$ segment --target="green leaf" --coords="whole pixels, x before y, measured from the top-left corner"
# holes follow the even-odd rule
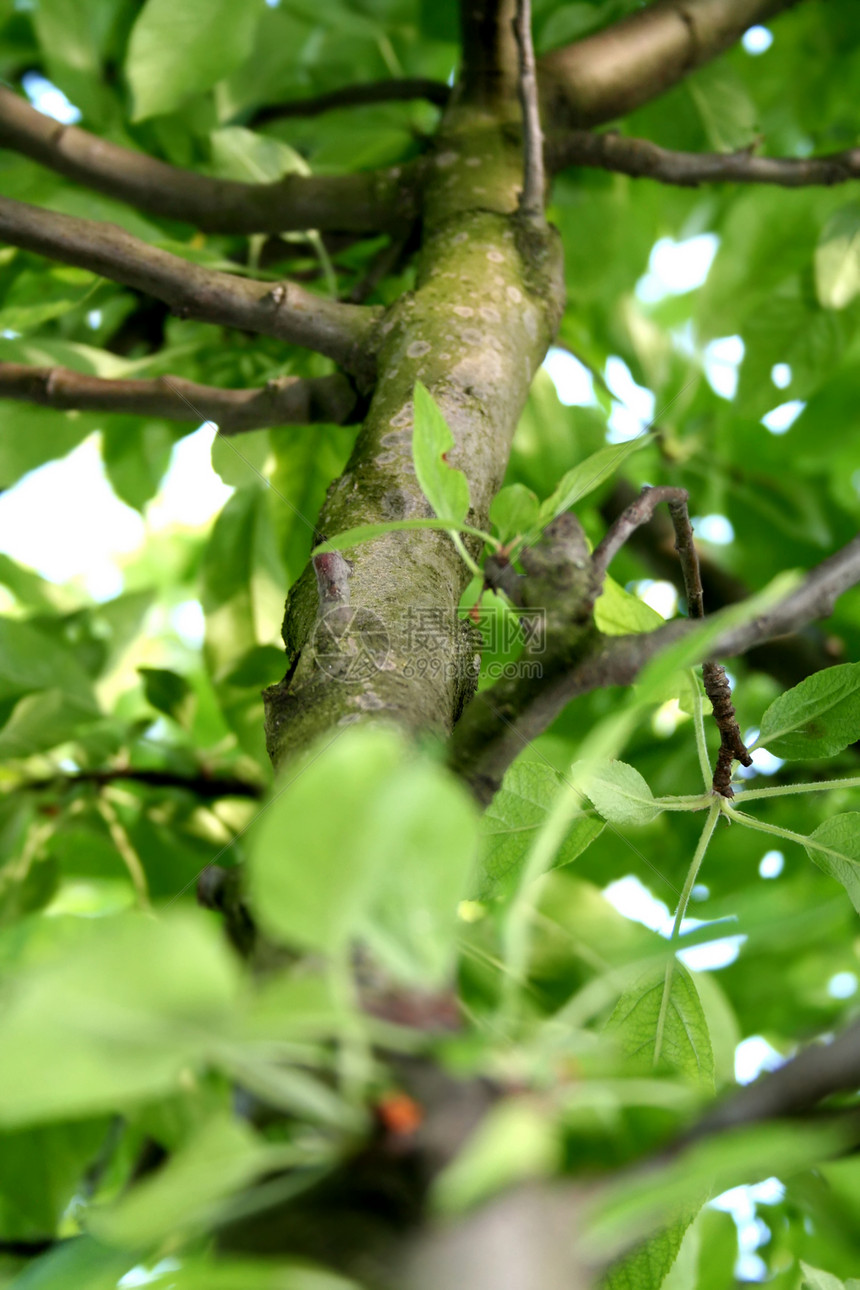
[[[139,1101],[177,1090],[182,1068],[203,1058],[217,1034],[223,1034],[236,995],[236,969],[216,928],[193,910],[160,919],[130,914],[79,923],[66,948],[7,982],[5,1005],[0,1021],[0,1045],[5,1056],[0,1069],[0,1123],[12,1125],[42,1122],[128,1108]]]
[[[3,617],[0,621],[0,699],[20,695],[39,690],[60,689],[70,698],[95,707],[90,680],[68,649],[52,636],[22,621]]]
[[[342,948],[357,931],[362,918],[373,897],[376,876],[383,857],[379,839],[369,839],[364,831],[369,801],[395,772],[404,753],[400,742],[388,729],[346,729],[299,765],[288,768],[253,833],[249,863],[250,890],[260,922],[270,935],[289,944],[333,952]]]
[[[272,935],[289,943],[335,953],[361,930],[394,971],[407,978],[441,979],[449,971],[456,934],[456,907],[463,894],[477,839],[476,810],[459,784],[431,761],[411,761],[401,737],[392,730],[367,727],[344,731],[298,768],[292,768],[254,831],[250,864],[251,889],[260,921]]]
[[[452,520],[459,525],[464,520],[470,506],[469,487],[465,474],[447,464],[446,453],[455,446],[454,437],[443,415],[432,397],[420,381],[416,381],[414,394],[413,458],[416,475],[421,489],[439,519]]]
[[[684,81],[699,114],[711,147],[717,152],[730,152],[745,148],[755,140],[758,128],[756,105],[748,93],[739,75],[722,60],[699,69]]]
[[[366,926],[368,939],[376,955],[400,978],[423,988],[441,986],[451,978],[458,939],[457,906],[465,894],[477,847],[478,813],[470,796],[448,771],[432,762],[418,762],[401,768],[367,805],[366,834],[383,851],[377,897],[369,909]]]
[[[575,763],[571,772],[576,786],[587,795],[602,816],[611,823],[644,825],[649,823],[661,814],[662,808],[656,801],[646,781],[635,768],[621,761],[612,760],[591,766],[581,762]]]
[[[803,1281],[803,1286],[811,1290],[845,1290],[843,1281],[831,1273],[822,1269],[816,1268],[801,1260],[800,1265]]]
[[[536,494],[522,484],[516,483],[503,488],[496,496],[490,506],[489,517],[496,528],[499,539],[503,542],[507,542],[516,537],[527,533],[533,529],[537,522],[539,506]]]
[[[214,131],[210,134],[213,169],[219,176],[239,181],[259,183],[273,182],[289,173],[309,174],[310,168],[305,159],[284,141],[273,137],[259,134],[239,126],[232,126]]]
[[[88,1236],[80,1236],[64,1241],[39,1258],[28,1263],[25,1268],[9,1285],[9,1290],[115,1290],[121,1278],[131,1270],[132,1259],[126,1253],[106,1248]]]
[[[36,1241],[54,1233],[65,1211],[72,1200],[81,1179],[105,1139],[108,1123],[105,1119],[67,1123],[3,1133],[0,1155],[0,1240]]]
[[[481,849],[475,893],[478,900],[513,891],[532,845],[559,790],[561,777],[550,765],[534,760],[518,760],[506,772],[502,786],[486,810],[481,823]],[[554,861],[554,869],[571,863],[599,836],[605,825],[596,815],[583,815],[574,819]]]
[[[163,422],[145,420],[140,417],[121,417],[113,416],[106,419],[101,429],[103,459],[106,473],[117,496],[129,505],[142,512],[147,502],[153,498],[170,464],[172,451],[178,439],[186,432]]]
[[[155,708],[182,723],[187,720],[194,705],[194,694],[186,678],[168,669],[139,667],[138,671],[142,678],[147,701]]]
[[[595,603],[594,609],[595,623],[599,630],[608,635],[620,635],[651,631],[664,624],[665,620],[657,611],[619,585],[611,576],[606,575],[602,593]]]
[[[94,275],[75,269],[52,269],[48,271],[24,271],[17,276],[5,296],[0,313],[0,329],[19,333],[35,330],[48,321],[62,316],[75,308],[85,300],[98,280]]]
[[[832,215],[825,225],[815,251],[815,279],[817,296],[822,307],[836,310],[843,309],[860,294],[860,204],[852,203],[843,207]]]
[[[540,506],[536,529],[541,530],[553,519],[570,508],[609,478],[629,455],[651,442],[653,435],[645,434],[627,442],[601,448],[565,474],[553,493]]]
[[[806,759],[834,756],[860,737],[860,663],[846,663],[813,673],[790,690],[779,696],[765,711],[756,745],[764,746],[775,755],[787,759]]]
[[[601,1290],[659,1290],[668,1274],[675,1264],[686,1233],[696,1214],[699,1206],[690,1208],[686,1214],[647,1240],[631,1254],[610,1269],[601,1285]]]
[[[0,758],[22,759],[58,746],[74,738],[79,732],[99,718],[100,714],[92,701],[79,699],[59,689],[53,689],[34,694],[27,695],[20,699],[0,732]]]
[[[817,866],[841,883],[846,890],[855,909],[860,913],[860,813],[848,812],[836,815],[825,821],[809,836],[806,845],[807,852]]]
[[[94,1236],[108,1245],[123,1247],[131,1250],[148,1248],[172,1234],[190,1235],[210,1225],[218,1207],[232,1192],[241,1189],[266,1167],[270,1154],[248,1126],[227,1115],[219,1115],[211,1119],[153,1175],[145,1179],[109,1207],[94,1211],[87,1223]]]
[[[714,1060],[706,1017],[692,976],[681,963],[670,963],[667,968],[649,969],[621,998],[607,1021],[606,1031],[613,1035],[634,1070],[646,1073],[657,1067],[668,1067],[683,1074],[692,1082],[714,1091]],[[670,976],[667,999],[664,1006],[667,972]]]
[[[206,616],[206,655],[213,676],[217,680],[234,667],[238,658],[259,644],[275,645],[279,637],[287,579],[278,548],[272,508],[283,504],[266,490],[254,484],[235,492],[217,518],[203,556],[201,598]]]
[[[207,90],[237,67],[250,53],[262,5],[258,0],[148,0],[133,26],[129,42],[126,70],[134,100],[133,119],[139,121],[149,117],[174,111],[190,96]]]
[[[321,554],[325,552],[347,550],[390,532],[425,530],[459,532],[482,538],[486,541],[494,543],[494,538],[482,531],[452,520],[434,519],[417,519],[404,521],[392,521],[360,526],[343,532],[315,547],[312,554]]]

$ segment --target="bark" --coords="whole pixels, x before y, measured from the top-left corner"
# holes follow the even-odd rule
[[[510,442],[534,375],[549,346],[563,306],[560,254],[555,234],[519,215],[522,169],[512,2],[479,8],[464,44],[465,72],[460,89],[443,117],[425,183],[423,236],[416,289],[389,309],[382,324],[375,394],[347,470],[331,489],[318,524],[325,538],[362,524],[431,516],[412,468],[412,396],[416,378],[425,384],[447,418],[457,441],[449,462],[467,474],[471,492],[470,524],[484,528],[489,504],[503,478]],[[290,667],[283,681],[265,692],[268,748],[276,766],[327,730],[369,717],[385,716],[411,728],[448,733],[475,684],[477,660],[469,629],[456,619],[456,607],[470,575],[447,534],[436,532],[392,533],[336,558],[320,556],[291,592],[283,628]]]

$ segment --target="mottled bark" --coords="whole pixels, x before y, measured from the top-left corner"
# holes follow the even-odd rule
[[[513,5],[505,1],[497,28],[482,13],[465,48],[475,59],[442,123],[425,182],[423,237],[416,290],[393,305],[382,322],[375,395],[346,472],[331,488],[318,525],[325,538],[366,523],[431,516],[412,467],[412,397],[416,378],[425,384],[447,418],[456,440],[450,463],[466,472],[472,496],[468,523],[484,528],[489,505],[503,478],[511,439],[534,375],[549,346],[564,303],[557,235],[518,214],[523,170],[517,91],[517,54],[512,31]],[[283,630],[290,666],[284,681],[265,692],[268,746],[276,765],[332,727],[382,714],[410,728],[449,732],[477,678],[477,660],[469,628],[457,620],[456,607],[470,575],[447,534],[436,532],[392,533],[347,552],[336,598],[322,598],[310,569],[291,592]]]

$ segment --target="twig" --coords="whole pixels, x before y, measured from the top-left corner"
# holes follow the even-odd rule
[[[479,694],[466,710],[449,743],[449,762],[483,802],[488,802],[500,784],[505,770],[526,744],[542,733],[572,699],[608,686],[629,685],[652,659],[671,645],[702,630],[694,619],[676,619],[651,632],[602,639],[599,647],[580,660],[565,665],[561,652],[544,656],[541,678],[521,678],[515,683],[501,681]],[[735,656],[774,637],[793,632],[811,622],[829,615],[837,598],[860,581],[860,536],[812,570],[797,588],[768,610],[755,614],[735,625],[728,625],[708,644],[707,655]],[[482,720],[488,706],[505,716],[486,729]],[[730,611],[737,616],[737,605]]]
[[[678,487],[644,488],[639,497],[622,512],[594,552],[593,565],[597,577],[601,581],[611,560],[635,529],[650,521],[657,506],[663,502],[667,502],[675,533],[675,546],[680,562],[686,595],[688,615],[692,619],[704,618],[704,602],[699,561],[689,516],[687,491]],[[724,667],[707,659],[702,665],[704,687],[711,704],[721,740],[713,781],[713,791],[729,798],[734,796],[731,786],[732,762],[736,758],[744,765],[752,765],[752,759],[743,742],[732,703],[729,683]]]
[[[734,44],[748,27],[765,21],[796,4],[799,0],[662,0],[638,10],[598,32],[543,56],[538,63],[543,119],[557,128],[591,126],[613,120],[652,100]]]
[[[185,221],[204,231],[228,233],[276,233],[309,229],[372,233],[406,227],[415,219],[420,162],[391,170],[335,176],[288,175],[272,183],[247,183],[197,174],[111,142],[73,125],[62,125],[38,111],[12,91],[0,85],[0,146],[14,150],[70,179],[157,216]]]
[[[0,238],[13,245],[91,271],[166,301],[177,314],[267,335],[323,353],[364,380],[371,380],[373,368],[372,339],[382,309],[366,306],[355,306],[323,299],[293,284],[279,283],[273,287],[198,265],[141,241],[118,226],[47,211],[33,205],[0,197]]]
[[[253,125],[280,119],[313,116],[341,108],[424,99],[439,107],[446,107],[452,90],[446,83],[428,78],[410,78],[393,78],[389,80],[349,85],[333,91],[264,107],[257,111],[253,118]]]
[[[519,206],[520,214],[531,221],[543,222],[545,185],[543,161],[543,136],[541,128],[537,83],[531,25],[531,0],[517,0],[517,8],[513,26],[519,57],[519,94],[522,112],[524,177]]]
[[[68,774],[60,772],[54,775],[23,781],[16,786],[16,791],[72,790],[81,785],[92,785],[98,789],[117,782],[135,782],[152,788],[178,788],[208,800],[226,797],[261,798],[265,792],[264,786],[236,777],[199,775],[189,776],[170,771],[157,769],[128,767],[103,770],[86,770]]]
[[[594,167],[669,184],[692,187],[705,183],[767,184],[791,188],[816,185],[831,186],[860,178],[860,148],[853,148],[816,157],[798,158],[757,156],[747,149],[727,154],[713,153],[698,154],[666,149],[645,139],[626,137],[612,131],[599,134],[584,130],[575,130],[547,139],[544,159],[552,174],[574,165]]]
[[[158,417],[181,421],[204,418],[217,424],[222,434],[232,435],[260,428],[289,424],[309,425],[315,423],[343,424],[362,418],[357,393],[346,376],[337,375],[315,378],[284,377],[270,380],[265,387],[246,390],[217,388],[198,384],[173,375],[144,380],[103,379],[60,367],[38,367],[0,362],[0,399],[13,399],[65,410],[96,411]]]

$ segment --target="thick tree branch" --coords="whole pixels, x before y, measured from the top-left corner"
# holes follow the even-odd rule
[[[666,647],[702,629],[694,620],[675,620],[653,632],[627,636],[601,637],[598,646],[571,666],[564,666],[560,651],[547,651],[542,663],[543,675],[538,680],[520,677],[513,681],[501,681],[479,694],[466,711],[452,737],[449,750],[449,763],[468,782],[480,801],[488,802],[500,785],[505,769],[530,741],[543,732],[571,700],[598,688],[632,684],[641,670]],[[829,615],[838,596],[860,582],[860,536],[812,570],[797,588],[769,610],[735,626],[727,626],[700,656],[732,656],[744,653],[753,646]],[[573,623],[570,635],[577,636],[582,626]]]
[[[271,286],[200,266],[143,242],[115,225],[54,213],[26,203],[0,197],[0,241],[86,269],[165,301],[175,313],[274,337],[325,354],[347,370],[369,380],[373,371],[372,339],[382,309],[344,304],[320,298],[292,284],[281,283]]]
[[[308,425],[317,422],[341,425],[360,418],[359,398],[349,380],[340,374],[316,378],[285,377],[269,381],[265,387],[252,389],[223,389],[202,385],[172,375],[140,380],[103,379],[61,367],[33,367],[11,363],[0,363],[0,398],[24,401],[58,409],[130,414],[185,422],[204,419],[216,423],[222,434],[231,435],[252,430],[286,424]]]
[[[336,90],[261,108],[254,116],[253,121],[255,125],[271,120],[312,116],[336,109],[424,99],[439,107],[445,107],[450,97],[451,89],[445,82],[415,76],[415,78],[394,78],[387,80],[349,85]]]
[[[38,111],[12,91],[0,85],[0,145],[20,153],[70,179],[157,216],[184,221],[204,231],[228,233],[274,233],[312,229],[376,234],[409,226],[416,216],[420,167],[415,165],[399,169],[337,176],[288,175],[272,183],[246,183],[201,175],[172,165],[101,138],[75,126],[61,124]]]
[[[746,150],[726,154],[714,153],[697,154],[665,149],[645,139],[627,137],[614,132],[596,133],[585,130],[573,130],[548,140],[545,155],[548,168],[555,173],[569,166],[583,165],[656,180],[662,183],[694,187],[704,183],[766,184],[791,188],[816,185],[831,186],[860,178],[860,149],[856,148],[810,158],[763,157]]]
[[[567,126],[591,126],[622,116],[659,95],[734,44],[748,27],[763,22],[790,7],[799,0],[657,0],[646,8],[593,35],[545,55],[539,63],[543,119],[558,129]]]

